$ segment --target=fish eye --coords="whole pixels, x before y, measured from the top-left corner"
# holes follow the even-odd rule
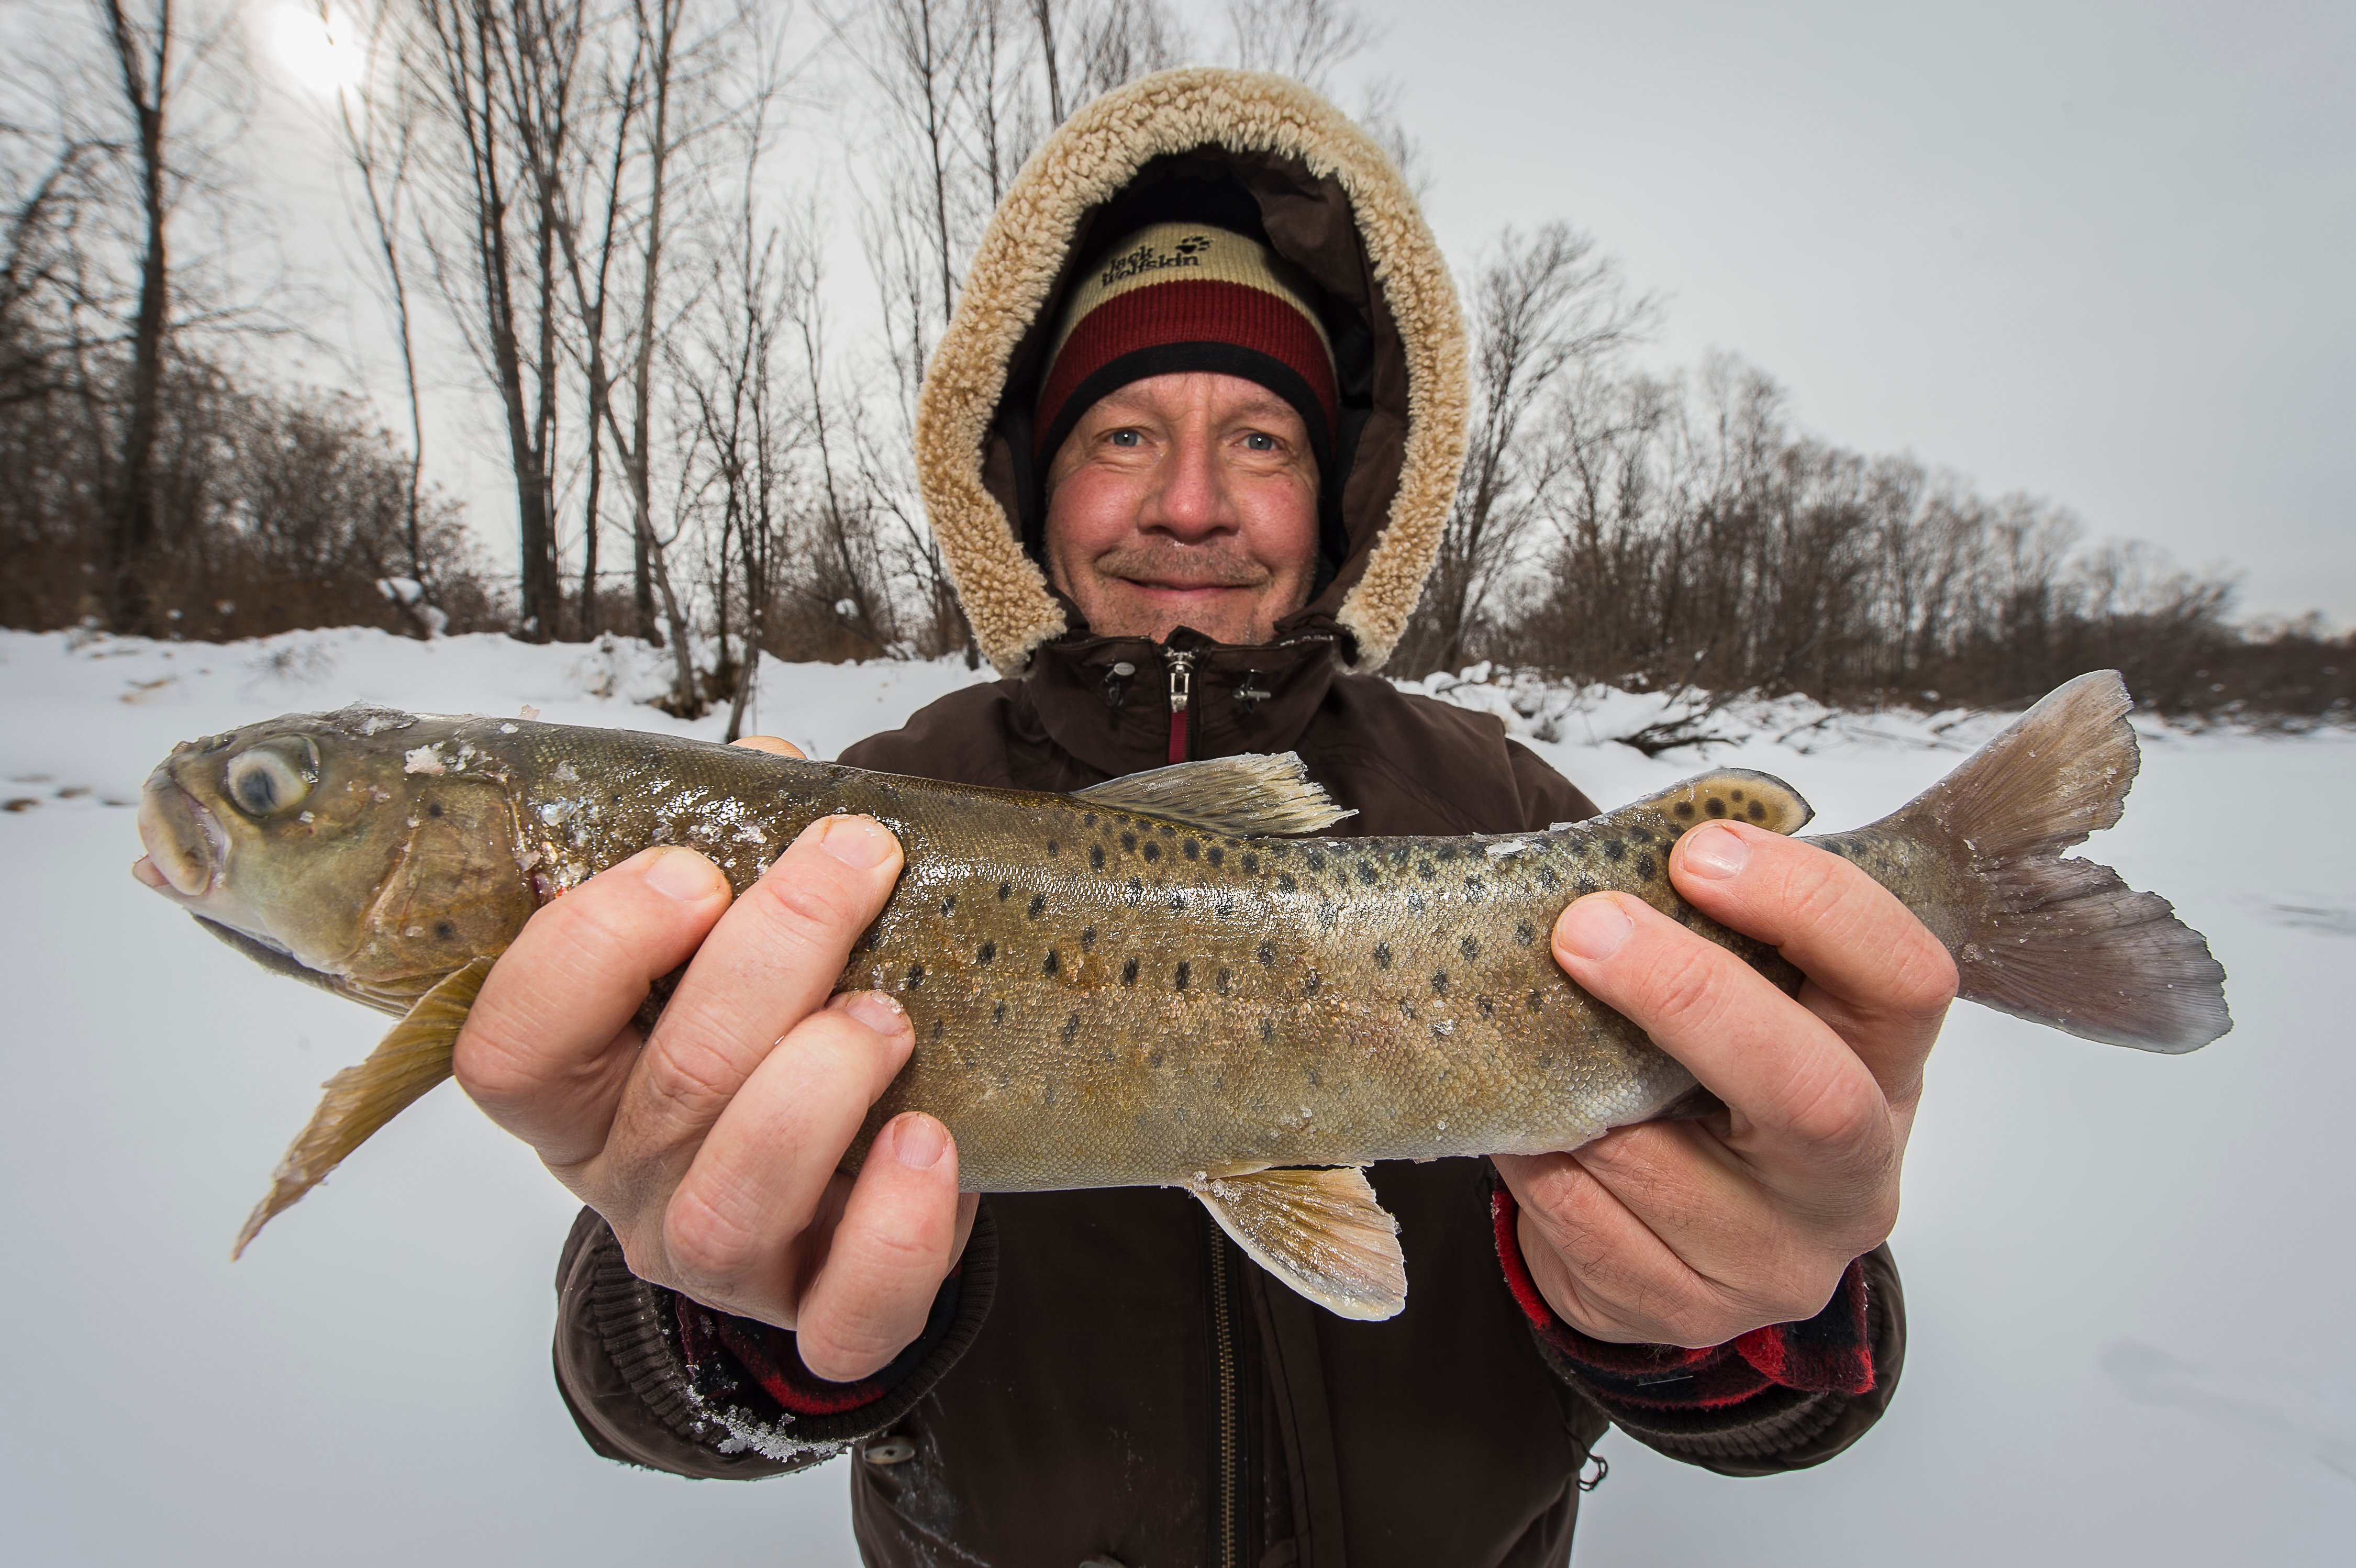
[[[320,775],[316,748],[305,737],[265,742],[241,753],[229,763],[224,779],[228,798],[242,813],[256,819],[266,818],[292,809],[307,796]]]

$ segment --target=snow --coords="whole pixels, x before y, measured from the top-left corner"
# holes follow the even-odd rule
[[[668,658],[625,640],[585,649],[331,630],[226,647],[0,633],[0,958],[17,1004],[0,1107],[0,1250],[14,1263],[0,1323],[15,1353],[0,1420],[0,1556],[38,1563],[619,1563],[674,1556],[813,1565],[851,1563],[843,1465],[756,1487],[684,1483],[597,1460],[573,1432],[547,1370],[551,1272],[572,1200],[449,1089],[404,1115],[231,1267],[228,1243],[326,1077],[374,1043],[379,1017],[239,961],[128,875],[138,783],[174,742],[286,710],[369,703],[717,735],[720,716],[686,725],[642,704],[668,683]],[[2342,1151],[2356,1072],[2338,979],[2356,951],[2356,848],[2315,822],[2356,775],[2356,737],[2187,734],[2152,727],[2126,822],[2089,848],[2206,931],[2230,972],[2236,1033],[2179,1059],[2103,1047],[1964,1006],[1933,1057],[1896,1245],[1909,1289],[1911,1361],[1889,1419],[1834,1465],[1772,1481],[1728,1481],[1609,1436],[1610,1479],[1582,1508],[1579,1563],[1679,1565],[1738,1552],[1746,1564],[2340,1562],[2356,1521],[2356,1357],[2345,1327],[2355,1286]],[[1786,777],[1835,829],[1875,818],[1950,768],[1996,721],[1965,715],[1839,714],[1789,702],[1714,714],[1708,762]],[[1659,696],[1562,690],[1479,671],[1441,694],[1494,711],[1599,800],[1614,803],[1700,769],[1691,749],[1650,759],[1613,739],[1680,714]],[[764,667],[759,725],[826,756],[977,676],[956,662]]]

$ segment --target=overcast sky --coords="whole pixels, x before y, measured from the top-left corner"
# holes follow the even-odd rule
[[[1980,4],[1933,8],[1879,5],[1590,4],[1373,0],[1389,27],[1371,64],[1403,85],[1402,116],[1424,147],[1430,215],[1459,268],[1501,224],[1566,217],[1595,232],[1637,283],[1670,296],[1662,358],[1689,364],[1712,347],[1739,352],[1784,381],[1805,426],[1847,446],[1912,453],[1973,477],[1986,491],[2027,490],[2073,507],[2093,534],[2151,538],[2193,565],[2225,560],[2244,570],[2246,609],[2356,617],[2356,5]]]
[[[2196,567],[2225,563],[2244,573],[2244,609],[2277,615],[2322,608],[2343,628],[2356,619],[2356,5],[1980,4],[1936,10],[1862,4],[1527,4],[1527,0],[1368,1],[1385,36],[1335,91],[1347,106],[1370,77],[1395,82],[1400,118],[1421,146],[1430,217],[1461,272],[1503,226],[1566,218],[1589,230],[1669,307],[1653,358],[1664,368],[1730,349],[1779,378],[1804,427],[1838,444],[1957,469],[1990,494],[2021,490],[2072,507],[2093,537],[2149,538]],[[446,394],[428,455],[444,485],[471,499],[477,529],[503,553],[510,526],[493,407],[463,408],[472,367],[448,342],[433,357]],[[327,215],[288,236],[302,252],[346,233],[316,134],[272,168],[291,205]],[[1205,54],[1225,52],[1219,0],[1181,0]],[[855,205],[846,175],[794,164],[826,208]],[[387,361],[377,390],[389,421],[401,408]],[[353,314],[358,337],[382,341],[366,303]]]

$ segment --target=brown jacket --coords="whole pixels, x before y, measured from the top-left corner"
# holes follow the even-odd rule
[[[1400,693],[1373,677],[1412,609],[1452,499],[1468,414],[1462,327],[1447,271],[1403,184],[1374,143],[1296,83],[1233,72],[1187,70],[1147,79],[1075,114],[1026,166],[985,238],[924,391],[917,456],[929,516],[983,649],[1009,679],[957,693],[844,754],[853,764],[980,784],[1066,790],[1170,759],[1172,655],[1192,665],[1181,738],[1189,757],[1292,749],[1353,817],[1344,833],[1516,832],[1591,813],[1591,803],[1486,718]],[[1370,1179],[1401,1226],[1411,1284],[1406,1312],[1386,1323],[1344,1322],[1269,1281],[1209,1225],[1191,1196],[1147,1189],[992,1195],[923,1337],[877,1379],[837,1389],[800,1372],[789,1336],[714,1316],[631,1277],[604,1224],[584,1213],[560,1268],[559,1381],[586,1438],[607,1456],[692,1476],[749,1477],[800,1468],[851,1447],[858,1538],[873,1563],[1311,1565],[1558,1564],[1567,1561],[1581,1465],[1610,1420],[1660,1450],[1731,1475],[1764,1474],[1828,1458],[1879,1418],[1899,1374],[1903,1305],[1883,1253],[1844,1288],[1863,1392],[1781,1385],[1733,1356],[1612,1355],[1517,1302],[1500,1258],[1513,1248],[1484,1161],[1376,1166]],[[1319,590],[1268,647],[1222,648],[1182,631],[1168,645],[1091,637],[1034,564],[1040,505],[1026,417],[1043,329],[1087,251],[1174,200],[1243,220],[1323,288],[1343,389],[1346,478],[1329,506]]]

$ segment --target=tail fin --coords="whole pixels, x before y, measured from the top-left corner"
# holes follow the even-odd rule
[[[2133,703],[2115,671],[2082,676],[2058,689],[1957,769],[1898,812],[1851,838],[1902,841],[1944,863],[1954,902],[1929,919],[1955,957],[1963,997],[2091,1039],[2167,1053],[2193,1051],[2233,1027],[2222,990],[2223,972],[2201,935],[2178,921],[2165,898],[2130,889],[2111,868],[2061,854],[2118,821],[2140,763],[2136,737],[2125,716]]]

